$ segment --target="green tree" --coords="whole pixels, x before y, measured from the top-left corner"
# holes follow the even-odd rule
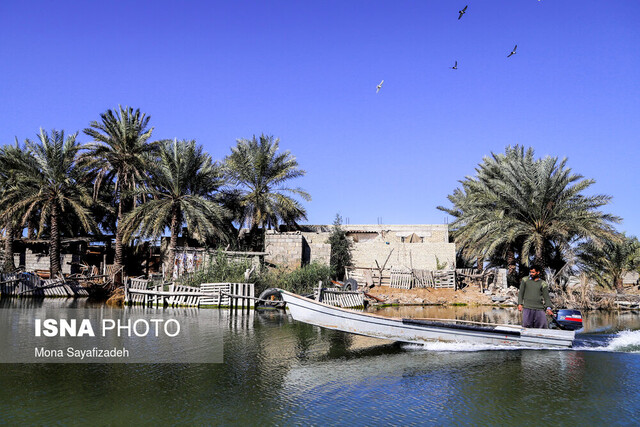
[[[582,269],[599,284],[604,287],[614,289],[619,293],[623,293],[623,278],[629,272],[637,270],[640,266],[640,243],[637,238],[623,236],[618,240],[608,241],[600,245],[590,241],[580,245],[578,253]]]
[[[346,233],[342,228],[342,217],[337,213],[333,225],[333,230],[327,241],[331,246],[330,263],[331,271],[331,275],[338,280],[343,280],[345,273],[345,267],[352,266],[352,260],[351,249],[353,245],[352,241],[348,239]]]
[[[50,273],[53,278],[61,272],[60,248],[61,230],[65,222],[71,220],[78,220],[80,225],[87,231],[96,230],[96,225],[88,209],[92,202],[89,177],[86,170],[80,166],[77,160],[81,146],[76,141],[77,133],[65,137],[64,131],[53,130],[50,134],[41,129],[37,141],[26,140],[25,145],[27,152],[25,156],[21,158],[16,177],[16,184],[9,189],[6,194],[7,203],[3,216],[23,212],[22,224],[28,219],[32,212],[39,210],[40,214],[39,235],[47,228],[50,234]]]
[[[222,183],[220,169],[195,141],[163,141],[160,149],[158,162],[150,168],[147,186],[138,188],[135,192],[135,196],[147,195],[147,200],[128,213],[123,220],[123,229],[126,235],[125,242],[131,241],[135,233],[145,237],[159,238],[168,227],[170,233],[169,260],[175,259],[175,250],[182,225],[186,223],[191,236],[202,242],[207,238],[215,236],[226,240],[226,210],[212,200],[214,193]],[[171,261],[168,272],[169,278],[174,268]]]
[[[0,148],[0,211],[7,211],[7,215],[3,216],[0,221],[3,226],[5,238],[4,243],[4,250],[5,260],[2,269],[7,272],[13,271],[15,269],[13,248],[16,234],[19,230],[21,214],[20,212],[10,210],[11,204],[8,197],[10,190],[19,184],[18,176],[25,161],[26,152],[16,139],[15,145],[8,145]]]
[[[122,224],[124,215],[136,206],[138,201],[134,198],[126,196],[134,194],[139,185],[144,181],[148,169],[154,161],[158,146],[158,142],[149,142],[153,129],[147,127],[150,117],[136,109],[119,106],[117,111],[109,110],[100,115],[101,121],[92,121],[89,128],[84,129],[84,133],[94,139],[82,160],[95,172],[94,187],[94,199],[104,183],[113,183],[113,202],[116,206],[117,220],[115,227],[115,257],[114,264],[119,267],[124,266],[124,244],[125,236]]]
[[[532,260],[549,267],[553,260],[553,253],[567,249],[577,241],[592,240],[598,242],[613,238],[616,232],[610,224],[619,222],[619,218],[602,212],[598,209],[610,202],[610,196],[603,195],[587,196],[583,192],[596,181],[574,173],[566,167],[567,159],[560,160],[556,157],[535,158],[533,149],[516,146],[506,148],[505,154],[493,154],[489,157],[485,157],[476,169],[477,175],[461,180],[462,188],[457,188],[448,198],[453,207],[437,207],[455,217],[450,227],[452,236],[457,245],[465,250],[465,255],[489,259],[495,264],[506,264],[512,277],[516,275],[516,263],[528,265]],[[557,271],[563,266],[553,266]]]
[[[261,135],[257,140],[255,136],[250,140],[242,139],[238,140],[230,155],[225,158],[224,165],[225,174],[234,191],[227,192],[236,195],[241,212],[237,220],[241,227],[249,227],[253,236],[260,229],[276,227],[280,223],[295,225],[297,220],[306,219],[306,211],[300,203],[294,197],[300,197],[307,201],[311,200],[310,194],[301,189],[288,186],[290,180],[303,176],[306,172],[298,168],[298,163],[296,159],[289,151],[279,152],[279,140],[269,136]]]

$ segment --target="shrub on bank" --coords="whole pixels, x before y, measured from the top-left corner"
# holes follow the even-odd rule
[[[331,267],[316,263],[312,263],[291,271],[279,269],[271,269],[267,270],[258,276],[256,282],[256,293],[261,292],[265,289],[275,287],[290,291],[299,294],[311,293],[315,287],[317,287],[319,281],[323,282],[325,286],[330,283]]]
[[[255,291],[256,297],[267,288],[279,288],[300,294],[311,293],[321,280],[326,286],[330,283],[331,270],[330,266],[312,263],[292,270],[277,268],[270,268],[263,266],[261,272],[252,271],[249,282],[255,283]],[[252,264],[249,260],[237,261],[232,261],[219,249],[207,263],[207,267],[189,275],[185,275],[179,282],[184,285],[198,287],[204,283],[222,283],[226,282],[237,283],[245,282],[245,272],[251,269]]]
[[[215,254],[211,255],[206,268],[198,270],[194,273],[187,275],[181,279],[181,284],[185,285],[198,287],[204,283],[222,283],[226,282],[235,283],[240,283],[245,282],[245,271],[251,268],[251,262],[248,260],[234,261],[230,261],[228,257],[219,249]]]

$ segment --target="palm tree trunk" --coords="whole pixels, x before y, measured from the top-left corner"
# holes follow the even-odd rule
[[[5,257],[3,269],[6,273],[15,270],[14,257],[13,247],[14,239],[14,230],[13,223],[11,219],[9,219],[6,226],[5,231],[5,244],[4,251]]]
[[[27,222],[28,223],[27,232],[27,238],[30,239],[34,239],[36,236],[35,230],[37,225],[36,219],[35,215],[31,214]]]
[[[544,263],[543,249],[541,245],[540,247],[536,247],[536,252],[534,258],[534,263],[540,266],[544,269],[546,266]]]
[[[517,278],[517,271],[515,253],[513,246],[510,245],[507,250],[506,254],[508,283],[514,286],[520,286]]]
[[[615,279],[615,284],[616,292],[619,294],[623,294],[624,292],[623,277],[621,276],[617,276]]]
[[[117,272],[114,277],[114,281],[116,286],[121,285],[123,276],[122,268],[124,264],[124,256],[123,233],[124,235],[122,224],[123,219],[122,208],[122,200],[118,204],[118,212],[116,229],[115,242],[115,248],[114,267]]]
[[[50,249],[50,276],[53,280],[61,271],[60,250],[60,233],[58,223],[59,218],[58,215],[58,208],[55,203],[52,208],[51,217],[51,226]]]
[[[171,232],[169,247],[169,264],[167,272],[168,278],[172,280],[175,261],[175,249],[177,245],[179,230],[180,223],[179,218],[179,208],[175,206],[172,209]]]

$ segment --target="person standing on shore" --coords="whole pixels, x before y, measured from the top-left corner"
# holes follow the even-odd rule
[[[529,278],[523,278],[520,285],[518,297],[518,310],[522,312],[522,326],[526,328],[548,328],[546,314],[552,315],[548,284],[544,281],[540,279],[541,267],[538,265],[533,265],[530,269]]]

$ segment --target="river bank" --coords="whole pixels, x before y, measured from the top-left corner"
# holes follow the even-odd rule
[[[439,289],[431,288],[403,289],[393,288],[386,286],[378,286],[368,289],[367,293],[383,301],[378,303],[382,305],[451,305],[516,307],[519,289],[512,287],[505,289],[495,289],[481,291],[479,287],[469,286],[459,290],[444,288]],[[587,296],[586,307],[582,307],[575,301],[567,301],[567,297],[563,299],[558,298],[554,301],[557,305],[568,306],[572,308],[585,308],[611,310],[635,310],[640,309],[640,291],[635,287],[622,294],[618,294],[614,292],[590,292]]]
[[[425,288],[413,289],[399,289],[382,286],[383,287],[374,287],[366,292],[384,301],[382,304],[405,305],[489,305],[494,304],[491,294],[486,294],[475,288],[466,288],[461,290]]]

